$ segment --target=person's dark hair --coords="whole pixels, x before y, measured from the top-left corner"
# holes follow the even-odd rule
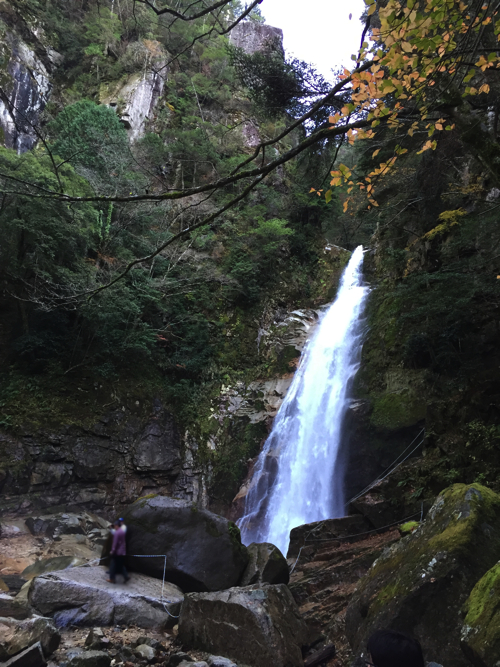
[[[373,664],[377,667],[425,667],[425,665],[422,649],[418,641],[402,633],[390,630],[378,630],[372,635],[368,641],[367,648],[371,656]]]

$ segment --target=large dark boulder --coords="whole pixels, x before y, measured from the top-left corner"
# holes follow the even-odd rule
[[[206,510],[200,509],[192,503],[163,496],[141,498],[128,508],[124,515],[127,531],[127,561],[130,569],[163,579],[164,567],[167,580],[179,586],[185,591],[214,591],[229,588],[239,583],[248,561],[247,549],[241,543],[239,530],[233,523]],[[154,558],[135,557],[143,556],[159,555]]]
[[[252,543],[247,548],[249,556],[249,561],[242,578],[240,585],[245,586],[256,584],[289,584],[289,569],[287,561],[281,552],[275,545],[268,543]]]
[[[186,595],[181,611],[179,622],[179,637],[183,645],[192,649],[196,648],[211,653],[221,653],[239,663],[243,663],[252,667],[303,667],[301,646],[306,640],[307,628],[287,586],[280,584],[272,586],[253,586],[209,593],[193,593]]]
[[[463,620],[461,610],[475,584],[498,560],[500,552],[500,496],[478,484],[469,485],[457,484],[442,492],[432,507],[424,523],[414,532],[390,547],[378,558],[355,590],[346,612],[346,634],[361,666],[367,640],[374,630],[385,627],[414,634],[421,642],[427,659],[455,667],[471,667],[460,647],[460,634]]]

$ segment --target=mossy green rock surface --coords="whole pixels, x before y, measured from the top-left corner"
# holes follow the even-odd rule
[[[456,484],[440,494],[421,527],[391,547],[382,554],[359,584],[348,606],[346,617],[346,633],[358,660],[366,650],[367,639],[378,628],[388,628],[411,633],[419,639],[423,646],[426,659],[458,667],[465,667],[470,665],[460,646],[460,632],[463,620],[461,610],[476,583],[496,562],[500,553],[500,496],[480,485]]]
[[[211,512],[199,508],[191,502],[158,495],[140,498],[128,508],[124,515],[127,531],[127,561],[130,569],[162,579],[165,567],[166,580],[179,586],[185,591],[215,591],[225,589],[238,584],[248,562],[247,548],[241,543],[239,530],[232,522]]]
[[[484,575],[473,589],[464,607],[466,615],[461,637],[463,651],[476,667],[494,667],[500,659],[500,561]]]

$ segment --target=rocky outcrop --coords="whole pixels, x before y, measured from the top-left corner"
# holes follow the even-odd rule
[[[5,661],[34,645],[40,643],[44,656],[48,657],[58,648],[60,640],[60,635],[56,628],[49,618],[38,617],[35,617],[24,620],[17,620],[10,618],[0,618],[0,661]]]
[[[216,593],[188,594],[183,605],[179,622],[179,638],[187,646],[215,653],[221,653],[236,661],[255,667],[270,665],[274,667],[303,667],[301,648],[306,639],[306,627],[288,589],[285,585],[258,587],[234,588]]]
[[[500,658],[500,562],[493,567],[476,584],[464,606],[465,619],[461,633],[461,645],[465,654],[475,667],[494,667]]]
[[[358,535],[362,535],[369,531],[370,526],[362,516],[358,515],[354,515],[335,519],[331,519],[299,526],[293,529],[290,533],[290,540],[287,558],[296,558],[301,550],[308,547],[310,543],[314,543],[320,541],[325,542],[343,539],[350,539],[352,542],[358,540]]]
[[[107,413],[91,427],[65,426],[55,430],[26,428],[16,436],[0,432],[0,458],[5,475],[2,491],[2,512],[42,511],[46,508],[62,505],[70,512],[74,507],[81,529],[85,532],[88,521],[82,514],[82,509],[101,510],[114,514],[140,496],[151,492],[174,493],[179,497],[197,501],[200,487],[188,481],[197,479],[192,460],[182,463],[182,439],[173,416],[156,400],[149,415],[142,413],[140,406],[131,403]],[[51,519],[42,514],[43,521],[50,523]],[[68,520],[59,518],[58,522],[68,524]]]
[[[38,139],[37,131],[40,117],[49,99],[52,87],[50,80],[51,70],[60,60],[60,55],[51,49],[43,46],[34,34],[28,33],[38,48],[25,42],[22,37],[0,19],[0,35],[1,39],[0,54],[2,58],[2,81],[0,89],[0,143],[21,153],[33,148]],[[9,9],[0,11],[1,18],[9,18]]]
[[[289,580],[289,573],[287,561],[279,549],[272,544],[268,543],[252,543],[247,548],[249,556],[249,561],[240,583],[242,587],[257,584],[288,584]]]
[[[231,587],[239,583],[248,561],[247,549],[242,545],[238,528],[229,521],[206,510],[199,509],[191,503],[162,496],[140,498],[123,513],[127,527],[127,549],[129,554],[140,555],[161,554],[167,558],[135,558],[131,555],[127,560],[131,569],[162,579],[165,567],[167,580],[172,581],[188,591],[213,591]]]
[[[258,51],[263,51],[276,44],[282,48],[283,37],[283,33],[281,29],[252,21],[242,21],[230,32],[230,43],[236,47],[244,50],[247,54],[252,54]]]
[[[81,567],[40,576],[35,579],[30,589],[29,597],[32,607],[42,614],[51,616],[59,627],[76,626],[133,625],[144,628],[173,626],[172,617],[168,614],[178,615],[183,596],[182,591],[175,585],[165,582],[162,598],[162,581],[140,574],[134,574],[126,585],[106,583],[107,576],[104,567]]]
[[[373,565],[366,576],[360,582],[347,608],[346,621],[346,632],[355,654],[360,658],[366,647],[367,638],[376,628],[385,627],[412,633],[420,640],[427,656],[438,662],[464,667],[469,664],[460,647],[460,634],[462,623],[460,611],[478,580],[497,562],[500,551],[500,496],[479,484],[469,485],[457,484],[444,491],[437,499],[421,527],[384,552]]]
[[[135,42],[129,48],[136,52],[130,55],[136,60],[140,59],[143,63],[143,70],[132,74],[116,82],[109,84],[102,84],[100,92],[100,102],[115,109],[128,132],[131,142],[135,141],[143,136],[149,123],[153,121],[155,109],[162,94],[167,75],[166,57],[163,49],[159,43],[147,39],[140,42]]]

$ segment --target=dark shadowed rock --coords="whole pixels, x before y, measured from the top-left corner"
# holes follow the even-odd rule
[[[464,611],[466,615],[461,634],[462,650],[475,667],[495,667],[500,659],[500,563],[498,563],[486,573],[475,586],[464,606]]]
[[[60,635],[56,628],[50,619],[39,617],[36,617],[24,620],[17,620],[10,618],[0,618],[0,661],[4,661],[39,642],[43,650],[44,656],[48,657],[58,648],[60,640]]]
[[[30,592],[30,600],[33,607],[41,613],[52,616],[56,624],[62,627],[71,625],[84,626],[134,625],[145,628],[172,625],[172,620],[165,609],[162,600],[162,581],[135,573],[127,584],[111,584],[106,581],[105,567],[72,568],[71,569],[38,577],[34,580]],[[163,601],[172,615],[178,615],[183,596],[181,590],[165,581]]]
[[[249,556],[249,562],[240,583],[242,587],[259,583],[276,584],[288,584],[289,580],[289,570],[287,561],[279,549],[272,544],[268,543],[252,543],[247,548]]]
[[[290,532],[290,541],[287,558],[294,558],[298,556],[300,549],[318,541],[328,541],[349,538],[350,541],[355,541],[357,536],[361,536],[371,529],[366,520],[360,515],[354,515],[335,519],[331,519],[302,525],[295,528]]]
[[[0,593],[0,617],[8,617],[20,620],[28,618],[31,614],[31,610],[28,604],[21,600],[18,600],[4,593]]]
[[[426,653],[438,662],[455,667],[466,667],[469,663],[460,647],[460,632],[462,624],[461,609],[477,581],[497,562],[500,551],[500,496],[480,485],[456,484],[443,492],[437,499],[421,527],[389,548],[379,557],[359,584],[350,601],[346,615],[346,634],[358,659],[366,648],[366,642],[373,630],[384,627],[411,633],[419,639]]]
[[[132,556],[156,554],[166,557],[166,579],[175,583],[188,591],[202,591],[219,590],[236,585],[240,580],[248,561],[247,549],[242,545],[238,528],[227,520],[206,510],[199,509],[192,503],[163,496],[140,498],[123,514],[127,525],[127,553],[132,555],[126,558],[131,569],[159,578],[163,577],[165,558],[140,558]]]
[[[37,642],[33,645],[2,663],[2,667],[45,667],[46,663],[40,642]]]
[[[93,650],[89,651],[76,651],[68,656],[69,658],[68,667],[109,667],[111,663],[111,658],[108,653],[102,651]]]
[[[179,637],[185,646],[196,648],[213,653],[222,653],[234,660],[255,667],[271,666],[276,667],[302,667],[303,663],[301,650],[307,631],[305,623],[301,617],[291,594],[284,584],[272,586],[237,588],[211,593],[193,593],[186,595],[179,622]]]

